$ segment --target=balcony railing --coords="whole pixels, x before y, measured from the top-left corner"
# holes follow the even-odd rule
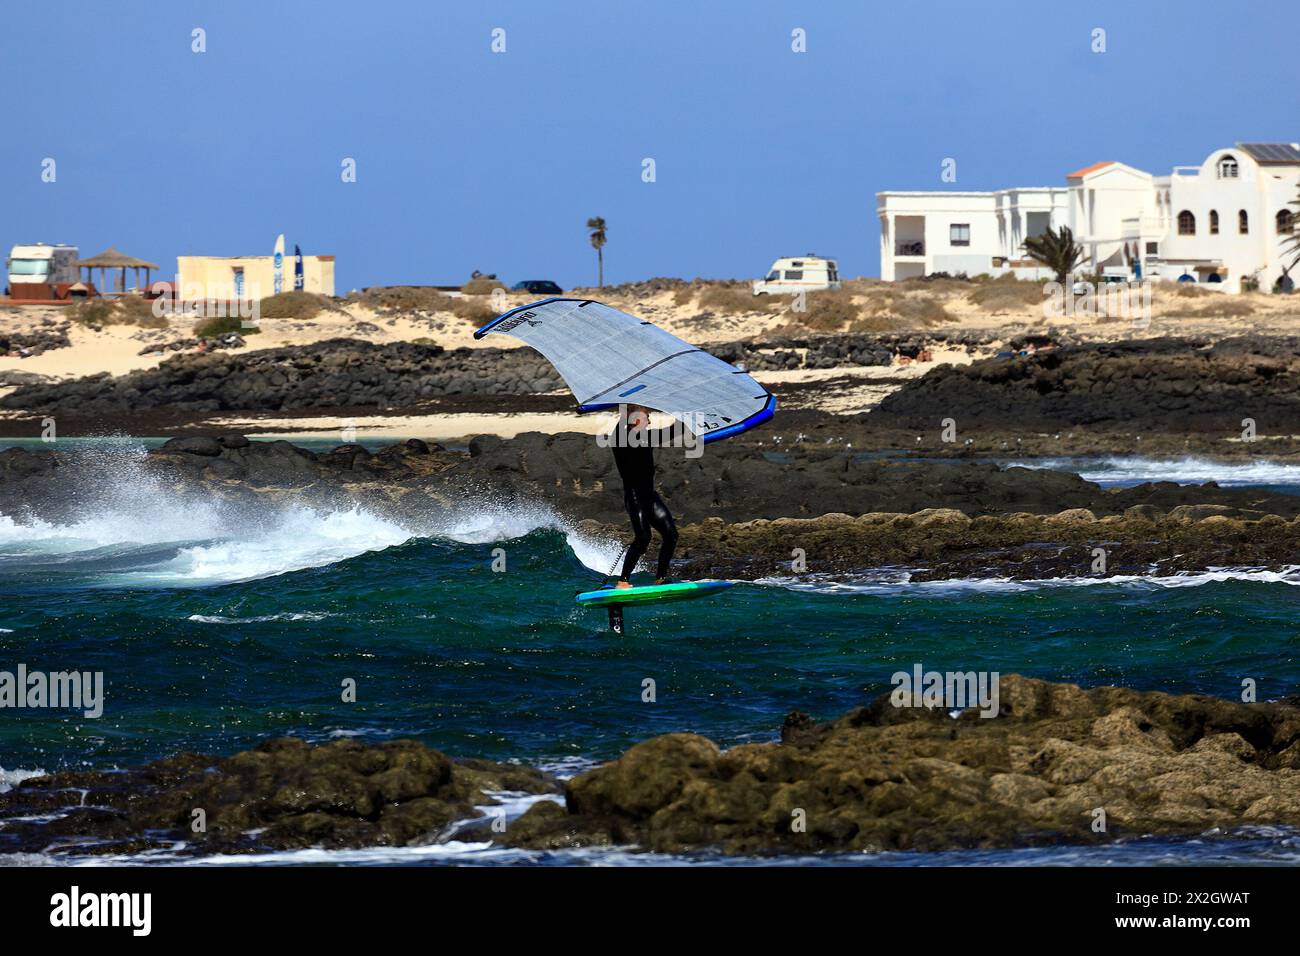
[[[1125,239],[1134,239],[1142,236],[1159,235],[1167,230],[1164,225],[1158,217],[1129,217],[1121,219],[1121,237]]]
[[[925,246],[924,241],[906,241],[900,240],[895,242],[895,256],[906,256],[923,257],[925,254]]]

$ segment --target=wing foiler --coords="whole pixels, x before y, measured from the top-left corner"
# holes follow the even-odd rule
[[[589,299],[549,298],[504,313],[474,332],[476,340],[493,333],[505,334],[527,343],[551,362],[577,399],[580,412],[614,408],[625,403],[637,404],[675,416],[705,443],[730,437],[761,424],[773,416],[777,399],[745,372],[643,320]]]

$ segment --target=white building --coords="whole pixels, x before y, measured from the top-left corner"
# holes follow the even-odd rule
[[[1010,271],[1023,278],[1047,278],[1048,271],[1024,257],[1023,240],[1051,228],[1070,227],[1087,256],[1079,271],[1160,279],[1219,283],[1225,290],[1240,291],[1242,280],[1254,278],[1262,290],[1270,291],[1294,256],[1282,246],[1294,227],[1300,175],[1300,144],[1239,144],[1234,148],[1216,150],[1198,167],[1175,167],[1170,175],[1159,177],[1115,161],[1098,162],[1067,175],[1065,187],[1014,188],[990,192],[881,192],[877,194],[881,234],[881,277],[889,281],[940,272],[999,275]]]

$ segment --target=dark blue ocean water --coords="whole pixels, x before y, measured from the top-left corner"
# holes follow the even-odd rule
[[[886,578],[837,585],[741,584],[709,600],[628,610],[625,637],[608,633],[603,612],[576,609],[573,594],[598,582],[622,543],[583,540],[538,505],[534,514],[493,515],[472,507],[410,527],[357,510],[329,514],[288,506],[254,513],[184,507],[143,481],[127,483],[76,522],[58,526],[0,515],[0,669],[103,671],[107,687],[102,718],[67,712],[5,710],[0,721],[0,786],[32,770],[124,766],[187,750],[228,753],[274,735],[297,734],[311,739],[415,737],[454,755],[515,759],[572,773],[657,733],[694,730],[723,744],[772,739],[791,709],[828,719],[887,690],[891,673],[920,663],[927,669],[993,670],[1075,682],[1236,696],[1244,676],[1256,679],[1264,699],[1300,693],[1300,577],[1235,571],[1167,581],[913,584]],[[1297,858],[1294,833],[1261,830],[1194,841],[1149,841],[1101,850],[1059,849],[841,859],[882,864],[1028,862],[1256,862]],[[518,861],[520,854],[456,845],[449,848],[352,854],[358,862]],[[645,862],[648,858],[593,850],[572,856],[526,856],[533,862]],[[657,703],[641,702],[644,679],[657,682]],[[356,681],[357,700],[343,702],[343,683]],[[505,572],[491,569],[504,554]]]

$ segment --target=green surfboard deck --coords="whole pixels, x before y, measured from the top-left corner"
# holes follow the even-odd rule
[[[708,596],[732,586],[735,582],[725,581],[698,581],[694,582],[678,582],[661,585],[651,585],[620,589],[609,587],[577,594],[575,600],[578,605],[586,607],[600,607],[634,605],[693,599]]]

